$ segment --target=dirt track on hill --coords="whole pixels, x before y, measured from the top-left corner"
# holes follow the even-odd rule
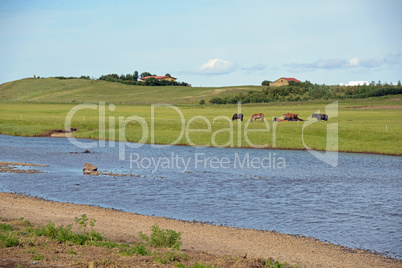
[[[92,206],[47,201],[42,199],[7,193],[0,193],[0,217],[14,219],[22,217],[34,223],[46,223],[51,221],[58,225],[67,225],[73,223],[74,217],[86,214],[89,218],[97,220],[95,230],[104,233],[108,238],[131,242],[140,242],[138,231],[150,234],[150,227],[157,222],[162,229],[171,229],[182,232],[182,249],[204,251],[212,254],[221,255],[244,256],[256,258],[266,258],[271,257],[282,262],[301,265],[301,267],[402,267],[402,260],[389,259],[377,254],[359,250],[353,250],[332,244],[320,242],[311,238],[291,236],[273,232],[252,230],[210,225],[169,219],[159,217],[145,216]]]

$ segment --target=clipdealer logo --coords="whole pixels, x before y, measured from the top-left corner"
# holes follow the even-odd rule
[[[193,116],[186,121],[184,114],[178,107],[168,104],[154,104],[150,105],[150,112],[151,118],[147,121],[145,118],[138,115],[133,115],[128,117],[120,116],[106,116],[106,110],[113,113],[117,107],[113,104],[106,105],[104,101],[97,104],[80,104],[73,107],[68,113],[65,119],[65,130],[71,129],[73,119],[79,111],[86,109],[98,110],[98,134],[97,141],[83,142],[76,139],[70,131],[66,133],[67,137],[71,143],[77,147],[86,149],[100,147],[105,148],[107,139],[106,134],[108,132],[108,147],[115,147],[116,143],[114,138],[116,134],[116,129],[118,129],[118,136],[119,160],[126,160],[126,151],[128,148],[135,149],[144,145],[145,143],[150,142],[151,147],[167,147],[178,144],[184,137],[188,145],[193,146],[199,146],[192,141],[189,133],[210,133],[210,142],[201,146],[224,147],[243,147],[243,139],[248,147],[255,148],[268,148],[268,139],[263,140],[261,145],[252,143],[249,137],[249,133],[267,133],[272,132],[272,148],[276,148],[277,126],[278,122],[272,122],[272,130],[268,121],[264,120],[259,129],[249,128],[250,121],[248,119],[244,124],[240,121],[234,122],[229,116],[217,116],[213,118],[212,122],[206,117],[201,115]],[[157,109],[171,109],[175,111],[179,117],[180,127],[180,132],[175,140],[167,145],[155,144],[155,126],[156,118],[155,113]],[[309,147],[306,143],[304,137],[305,130],[308,126],[318,122],[310,120],[303,123],[301,138],[305,149],[312,155],[319,160],[333,167],[338,166],[338,123],[327,123],[326,152],[321,152],[317,151]],[[138,124],[141,131],[141,136],[136,143],[128,142],[126,135],[126,128],[129,123],[133,123]],[[328,118],[334,118],[338,116],[338,102],[336,101],[324,107]],[[228,141],[224,144],[218,144],[216,137],[219,133],[228,133]],[[213,131],[212,126],[217,120],[226,122],[228,127]],[[206,127],[201,129],[193,128],[192,124],[196,121],[200,121],[204,122]],[[237,114],[241,114],[241,103],[237,104]],[[237,139],[234,138],[235,130],[237,133]],[[233,126],[237,124],[236,128]]]

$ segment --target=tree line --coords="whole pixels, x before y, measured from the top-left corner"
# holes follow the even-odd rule
[[[381,84],[381,82],[377,83],[372,82],[370,85],[348,86],[331,86],[314,84],[307,80],[304,82],[289,81],[289,85],[277,87],[268,87],[264,88],[260,91],[251,90],[247,92],[243,92],[231,97],[214,97],[208,101],[212,104],[235,104],[239,102],[244,103],[259,103],[291,101],[321,100],[355,98],[364,98],[381,96],[402,94],[402,88],[400,80],[397,85]]]
[[[137,70],[132,74],[128,74],[124,75],[124,74],[119,75],[117,74],[112,74],[102,75],[96,80],[101,80],[110,82],[114,82],[121,83],[129,85],[154,86],[191,86],[189,83],[163,80],[159,80],[152,77],[147,79],[144,82],[138,79],[149,76],[157,76],[148,72],[142,72],[140,75]],[[89,76],[71,77],[58,76],[54,78],[61,79],[91,79]],[[168,72],[165,76],[172,76]]]
[[[139,75],[138,71],[136,71],[132,74],[121,75],[113,74],[103,75],[99,77],[99,80],[103,80],[111,82],[116,82],[125,84],[130,85],[154,86],[191,86],[191,85],[185,82],[180,82],[163,80],[159,80],[152,77],[147,79],[144,81],[140,81],[137,79],[142,78],[149,76],[157,76],[154,74],[149,73],[151,72],[144,72]],[[171,77],[172,76],[168,73],[164,75],[167,76]]]

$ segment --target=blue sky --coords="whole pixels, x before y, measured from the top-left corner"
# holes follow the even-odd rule
[[[391,82],[402,80],[402,0],[357,0],[277,1],[259,0],[235,1],[200,0],[142,1],[58,1],[0,0],[0,83],[11,81],[27,77],[75,76],[86,75],[97,78],[101,75],[110,73],[125,74],[145,71],[161,75],[168,73],[182,81],[198,86],[260,85],[263,80],[275,80],[281,77],[293,77],[315,83],[332,85],[357,80]]]

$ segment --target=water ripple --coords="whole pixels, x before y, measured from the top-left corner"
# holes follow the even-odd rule
[[[268,150],[177,147],[160,147],[156,148],[146,145],[126,152],[138,154],[142,158],[164,157],[169,160],[178,157],[193,160],[185,172],[182,166],[159,168],[131,167],[128,159],[124,161],[118,161],[118,142],[114,148],[95,148],[91,154],[70,154],[71,151],[80,151],[65,139],[16,137],[0,135],[0,161],[12,161],[51,165],[45,169],[49,173],[33,174],[22,174],[0,173],[0,191],[14,191],[57,201],[95,205],[148,215],[154,215],[186,220],[204,221],[236,227],[278,231],[284,233],[307,236],[354,248],[359,248],[386,253],[393,257],[402,258],[402,157],[358,154],[339,154],[339,166],[334,168],[320,162],[305,151],[287,151]],[[286,168],[261,168],[242,166],[234,161],[247,158],[254,159],[283,158],[286,162]],[[93,163],[101,169],[118,173],[142,175],[139,177],[87,176],[82,174],[82,168],[85,162]],[[197,154],[205,158],[227,159],[233,164],[228,168],[219,168],[194,162]]]

